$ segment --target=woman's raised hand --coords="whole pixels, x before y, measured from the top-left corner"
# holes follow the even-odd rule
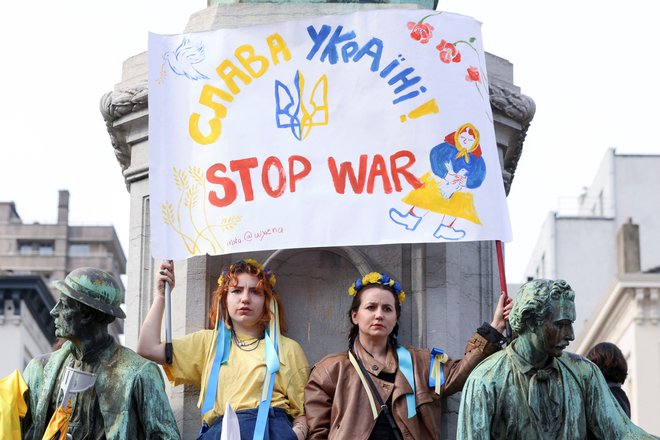
[[[490,325],[504,335],[504,333],[506,326],[506,322],[507,321],[513,305],[513,300],[504,293],[506,292],[502,292],[499,298],[498,303],[493,316],[493,319]]]
[[[137,349],[138,354],[161,365],[165,364],[166,360],[165,353],[165,345],[161,340],[161,325],[163,318],[165,303],[165,283],[169,283],[172,289],[175,283],[174,274],[174,264],[172,260],[161,262],[159,269],[156,274],[156,290],[152,305],[142,325],[138,340]]]
[[[159,271],[157,277],[157,291],[159,296],[164,297],[165,295],[165,283],[169,283],[171,289],[173,289],[175,285],[174,264],[173,260],[163,260],[160,265]]]

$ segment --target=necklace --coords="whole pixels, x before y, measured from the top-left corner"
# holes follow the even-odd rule
[[[378,359],[363,346],[362,345],[362,349],[371,357],[378,362],[379,362],[386,365],[386,369],[390,367],[390,363],[391,362],[387,361],[387,354],[385,360],[382,360],[382,361]]]
[[[243,340],[239,339],[235,332],[232,329],[232,337],[236,345],[240,350],[245,351],[253,351],[259,346],[260,340],[259,338],[253,338],[248,342],[247,340]]]

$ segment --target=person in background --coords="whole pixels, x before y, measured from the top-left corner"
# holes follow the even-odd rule
[[[161,323],[164,311],[165,282],[175,288],[174,263],[162,262],[157,281],[157,291],[151,308],[142,326],[138,343],[138,353],[162,365],[167,376],[173,385],[189,383],[201,388],[198,405],[201,409],[202,426],[199,439],[219,439],[222,431],[222,420],[228,403],[236,413],[240,427],[241,439],[303,440],[307,433],[303,402],[304,388],[309,372],[306,356],[297,342],[280,335],[280,330],[285,331],[279,295],[275,292],[276,278],[271,271],[252,259],[243,259],[232,264],[222,272],[212,298],[209,316],[212,329],[194,332],[172,342],[173,356],[171,365],[165,363],[165,345],[161,340]]]
[[[622,386],[628,374],[628,368],[626,360],[621,351],[615,344],[607,342],[602,342],[592,347],[589,351],[586,356],[589,360],[596,364],[602,373],[614,397],[629,418],[631,414],[630,409],[630,402]]]
[[[441,399],[461,390],[468,375],[477,364],[499,349],[504,338],[502,334],[511,304],[504,294],[500,296],[491,325],[484,323],[470,339],[466,346],[464,359],[452,360],[442,351],[400,346],[397,340],[401,307],[406,295],[399,283],[386,274],[372,272],[357,280],[348,290],[353,299],[348,315],[351,327],[348,338],[348,351],[327,356],[314,366],[305,390],[305,402],[310,440],[340,439],[363,440],[415,439],[420,440],[440,439]]]

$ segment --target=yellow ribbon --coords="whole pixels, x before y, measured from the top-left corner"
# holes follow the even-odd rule
[[[435,381],[435,388],[434,390],[436,394],[441,395],[441,364],[446,363],[448,359],[448,355],[444,354],[436,354],[434,357],[434,361],[432,375]]]
[[[355,369],[358,375],[367,394],[371,408],[374,421],[378,418],[378,409],[374,400],[374,398],[364,376],[363,376],[362,372],[360,368],[357,364],[357,362],[352,352],[349,349],[348,355],[351,363]]]

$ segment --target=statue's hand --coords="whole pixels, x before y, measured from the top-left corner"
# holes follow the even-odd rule
[[[503,334],[505,330],[506,324],[511,310],[513,306],[513,302],[511,298],[507,296],[503,291],[499,298],[498,303],[493,316],[493,319],[490,325],[501,333]]]
[[[175,285],[174,264],[172,260],[162,260],[157,277],[157,293],[160,297],[164,298],[165,294],[165,283],[169,283],[171,289],[173,289]]]

